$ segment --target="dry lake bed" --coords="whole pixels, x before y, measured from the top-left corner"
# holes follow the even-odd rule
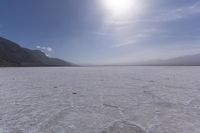
[[[0,133],[200,133],[200,67],[141,67],[89,67],[61,68],[63,67],[53,68],[0,68]]]

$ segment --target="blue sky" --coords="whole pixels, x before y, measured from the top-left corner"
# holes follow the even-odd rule
[[[156,59],[164,59],[183,55],[200,53],[200,0],[195,0],[125,0],[127,3],[120,3],[120,6],[115,3],[116,0],[17,0],[0,0],[0,36],[4,37],[16,42],[25,47],[33,49],[40,49],[46,52],[48,55],[81,64],[113,64],[128,63]],[[132,3],[126,4],[132,1]]]

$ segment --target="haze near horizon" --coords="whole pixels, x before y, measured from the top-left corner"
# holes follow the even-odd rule
[[[20,1],[2,0],[0,6],[0,36],[4,37],[16,42],[26,48],[42,50],[43,51],[50,56],[59,58],[80,64],[124,64],[159,59],[166,59],[186,55],[200,54],[200,22],[200,0],[175,0],[147,0],[149,1],[141,0],[83,0],[42,0],[24,0]]]

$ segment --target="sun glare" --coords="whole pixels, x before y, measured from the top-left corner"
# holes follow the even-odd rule
[[[114,17],[122,17],[130,15],[138,8],[138,4],[136,0],[103,0],[103,2],[104,6],[107,11],[107,13],[111,14]]]

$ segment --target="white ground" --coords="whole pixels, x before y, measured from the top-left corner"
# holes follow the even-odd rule
[[[200,67],[97,67],[89,68],[84,68],[0,68],[0,133],[145,133],[200,133]]]

